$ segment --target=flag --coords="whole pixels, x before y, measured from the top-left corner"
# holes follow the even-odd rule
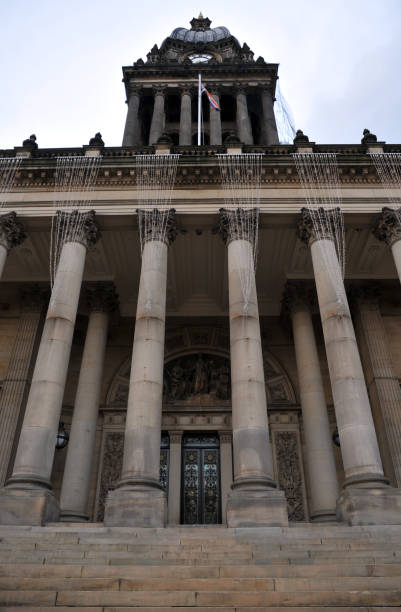
[[[207,95],[211,108],[215,109],[215,110],[219,111],[221,110],[219,106],[215,100],[202,83],[201,88],[201,93],[205,93]]]

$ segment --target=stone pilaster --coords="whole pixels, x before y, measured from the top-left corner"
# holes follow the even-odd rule
[[[220,451],[221,479],[221,503],[222,519],[223,523],[227,522],[226,518],[227,510],[227,502],[230,492],[233,480],[232,444],[232,431],[219,431]]]
[[[35,367],[12,475],[0,495],[0,524],[24,524],[39,525],[51,520],[57,520],[59,513],[58,503],[54,497],[50,480],[68,365],[86,255],[87,246],[96,242],[97,234],[93,211],[85,214],[84,220],[74,242],[65,242],[62,248]]]
[[[385,330],[380,310],[378,292],[368,288],[360,288],[356,296],[354,290],[354,300],[357,322],[363,336],[364,345],[366,345],[367,379],[373,411],[377,414],[377,419],[383,427],[393,470],[395,484],[399,489],[401,485],[401,391],[398,378],[395,376]]]
[[[25,404],[29,390],[32,373],[32,361],[36,355],[38,338],[41,328],[42,314],[48,295],[46,291],[34,285],[25,287],[21,294],[22,310],[14,343],[11,354],[5,379],[2,386],[0,405],[0,486],[3,486],[8,475],[15,451],[15,438],[22,422]]]
[[[261,93],[261,97],[263,113],[263,132],[264,144],[271,145],[278,144],[279,142],[277,127],[274,112],[274,102],[271,90],[267,89],[262,89]]]
[[[311,219],[313,212],[303,209],[301,222],[299,228],[299,235],[310,247],[325,343],[335,409],[345,473],[345,481],[337,505],[337,519],[352,524],[401,524],[401,496],[388,487],[384,475],[363,372],[353,326],[334,243],[330,238],[315,236]]]
[[[180,525],[180,520],[181,487],[181,470],[182,448],[182,431],[169,431],[170,452],[169,465],[169,480],[168,503],[168,525]]]
[[[400,282],[401,282],[401,208],[397,211],[387,207],[383,207],[381,216],[377,220],[376,224],[373,230],[374,235],[377,239],[385,242],[390,246]]]
[[[237,107],[236,116],[237,129],[239,138],[242,143],[249,145],[253,144],[253,140],[251,124],[248,109],[247,102],[246,91],[243,87],[238,87],[236,91],[236,103]]]
[[[179,137],[179,145],[192,145],[192,111],[191,107],[192,97],[192,88],[187,86],[183,86],[180,88],[181,98],[180,120]]]
[[[0,278],[1,278],[7,256],[10,250],[24,241],[26,237],[22,223],[17,218],[17,214],[13,211],[8,213],[0,215]]]
[[[123,525],[161,527],[165,525],[167,516],[166,496],[160,484],[160,447],[163,387],[165,321],[168,243],[176,234],[172,225],[173,214],[171,210],[170,215],[170,229],[162,240],[150,235],[142,237],[143,249],[130,379],[124,446],[124,458],[121,478],[115,491],[111,492],[107,498],[104,521],[107,526]]]
[[[227,224],[227,212],[223,208],[220,213],[220,227],[231,227],[230,231],[222,234],[228,245],[228,264],[232,403],[234,472],[233,490],[227,501],[227,526],[232,527],[284,525],[288,522],[285,498],[282,491],[277,491],[273,476],[273,470],[268,425],[265,384],[255,277],[253,265],[253,246],[248,240],[238,239],[239,232],[233,228],[233,223]],[[250,288],[249,296],[244,297],[241,280],[242,274],[250,273],[249,284]]]
[[[159,86],[154,88],[154,106],[150,130],[149,139],[149,145],[155,144],[163,133],[165,120],[165,86]]]
[[[129,91],[127,116],[126,121],[123,138],[122,146],[137,146],[142,144],[141,135],[141,127],[138,114],[140,102],[141,89],[137,87],[131,87]]]
[[[61,518],[66,521],[77,521],[88,520],[88,503],[93,462],[102,374],[106,347],[109,313],[117,308],[118,300],[112,283],[96,283],[86,287],[86,298],[90,312],[86,337],[74,408],[60,498]]]
[[[336,521],[336,503],[338,495],[338,484],[326,402],[311,314],[312,291],[307,287],[289,283],[286,287],[284,298],[284,303],[288,310],[291,317],[298,375],[306,449],[305,455],[310,496],[310,515],[312,520],[318,522]]]

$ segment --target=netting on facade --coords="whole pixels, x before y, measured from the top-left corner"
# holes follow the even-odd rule
[[[146,241],[150,240],[154,241],[165,242],[171,204],[172,191],[175,181],[177,171],[179,155],[174,154],[136,155],[136,184],[138,195],[138,207],[140,238],[142,252]]]
[[[51,286],[53,286],[62,247],[66,241],[81,241],[86,217],[91,201],[91,195],[94,189],[102,157],[94,156],[66,156],[57,158],[57,162],[54,193],[50,253],[50,270]]]
[[[375,166],[376,170],[384,189],[391,208],[393,208],[397,218],[398,222],[401,226],[401,153],[372,153],[370,155]]]
[[[274,114],[275,114],[278,136],[280,144],[292,144],[296,133],[294,118],[290,107],[281,90],[279,81],[277,81],[275,96],[276,98],[274,106]]]
[[[15,179],[16,174],[23,158],[11,157],[13,158],[5,157],[0,159],[0,209],[3,207],[9,193],[12,190]]]

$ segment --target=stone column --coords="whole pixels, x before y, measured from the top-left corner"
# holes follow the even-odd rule
[[[152,145],[156,143],[162,134],[164,129],[165,113],[164,109],[165,105],[165,87],[156,87],[155,90],[154,102],[154,106],[150,130],[149,139],[149,145]]]
[[[60,497],[60,516],[62,520],[70,522],[88,520],[88,504],[92,472],[101,385],[108,330],[109,314],[117,307],[117,300],[114,288],[111,283],[100,283],[93,286],[89,286],[86,291],[86,297],[90,311],[89,319],[74,408]]]
[[[18,221],[15,211],[0,215],[0,277],[1,279],[8,252],[14,247],[22,243],[26,237],[23,226],[20,221]]]
[[[181,489],[181,474],[182,452],[182,431],[169,431],[170,450],[169,463],[169,479],[168,502],[168,525],[180,525]]]
[[[58,520],[59,512],[58,504],[53,494],[50,480],[68,365],[86,255],[87,246],[95,243],[98,237],[98,231],[94,221],[95,212],[91,211],[85,214],[85,220],[81,232],[70,241],[68,233],[62,248],[35,367],[12,475],[0,496],[0,524],[24,524],[39,525],[49,521]]]
[[[312,521],[321,522],[336,521],[336,503],[339,491],[335,462],[326,402],[314,332],[310,307],[311,295],[307,288],[303,288],[290,283],[286,288],[284,301],[288,307],[291,317],[299,384],[306,449],[305,454],[310,496],[310,514]]]
[[[210,128],[210,145],[221,145],[222,143],[221,117],[221,112],[214,109],[210,107],[210,114],[209,118]],[[210,92],[213,97],[218,104],[220,103],[219,96],[219,92],[218,88],[214,86],[210,86]]]
[[[226,524],[227,506],[227,501],[231,488],[233,480],[232,448],[232,431],[219,431],[220,449],[221,481],[221,502],[222,522]]]
[[[130,89],[129,94],[127,115],[123,138],[122,146],[137,146],[141,144],[141,128],[138,113],[140,102],[140,88],[135,87]]]
[[[397,487],[401,488],[401,391],[398,379],[394,373],[391,356],[388,346],[386,334],[379,306],[377,291],[361,288],[355,302],[358,320],[366,349],[370,375],[368,382],[372,404],[380,413],[380,420],[383,426],[393,470],[395,483]]]
[[[241,88],[238,88],[236,94],[236,103],[237,107],[236,116],[236,120],[239,140],[244,144],[251,145],[253,144],[253,140],[251,124],[248,111],[247,101],[245,89]]]
[[[262,89],[261,93],[261,97],[263,113],[263,124],[264,144],[269,145],[279,144],[278,134],[275,116],[274,111],[274,102],[271,90],[267,89]]]
[[[192,121],[191,98],[191,88],[183,86],[181,89],[181,103],[180,118],[179,141],[179,145],[192,145]]]
[[[337,422],[340,439],[345,476],[342,492],[337,503],[337,519],[353,524],[401,524],[401,496],[394,494],[395,490],[388,487],[383,472],[381,460],[359,353],[334,243],[328,234],[318,239],[313,228],[312,212],[303,208],[301,223],[299,227],[299,236],[310,246],[323,330]]]
[[[378,219],[375,227],[373,230],[374,235],[380,240],[385,242],[390,246],[400,282],[401,282],[401,225],[400,221],[401,217],[401,209],[397,211],[387,207],[383,207],[381,216]]]
[[[0,404],[0,486],[3,486],[7,477],[13,457],[14,452],[15,438],[22,421],[25,402],[29,391],[30,381],[32,374],[32,361],[37,350],[37,342],[41,327],[42,313],[48,293],[37,286],[27,286],[21,293],[21,300],[22,310],[15,339],[12,350],[5,379],[2,386]]]
[[[122,474],[116,489],[109,494],[106,503],[104,523],[109,526],[122,525],[157,527],[165,526],[167,511],[165,494],[160,485],[160,451],[164,356],[165,316],[168,247],[174,239],[177,233],[174,217],[174,211],[170,211],[167,224],[166,236],[164,241],[152,239],[143,232],[144,241],[130,379],[124,446]],[[140,223],[145,220],[140,218]]]
[[[231,365],[234,477],[232,491],[227,501],[227,526],[232,527],[286,525],[288,520],[284,493],[275,489],[268,425],[265,383],[255,279],[253,268],[253,249],[249,240],[239,239],[240,231],[235,226],[235,212],[220,209],[220,231],[228,247],[228,269]],[[249,298],[244,298],[241,280],[242,276],[251,271]]]

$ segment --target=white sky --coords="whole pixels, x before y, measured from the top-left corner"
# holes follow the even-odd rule
[[[121,66],[129,65],[139,57],[146,59],[146,54],[156,42],[158,46],[177,26],[189,27],[189,21],[201,11],[212,20],[212,28],[224,24],[240,42],[247,42],[257,57],[262,54],[266,61],[278,62],[281,88],[292,110],[297,128],[301,128],[311,139],[319,143],[358,143],[366,126],[382,140],[393,143],[401,143],[401,87],[400,70],[401,48],[401,0],[256,0],[249,2],[237,0],[203,1],[152,0],[0,0],[0,149],[18,145],[32,133],[36,133],[40,147],[66,147],[87,144],[91,136],[100,130],[107,146],[121,145],[126,109]]]

